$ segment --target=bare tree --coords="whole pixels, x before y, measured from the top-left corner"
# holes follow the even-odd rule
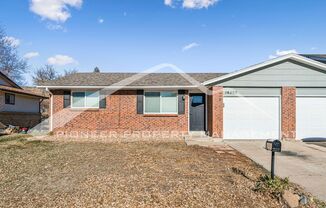
[[[27,72],[27,63],[24,59],[19,57],[17,50],[17,46],[13,43],[13,40],[5,37],[7,37],[4,30],[0,27],[0,71],[13,80],[19,84],[24,84],[25,80],[23,75]]]
[[[57,79],[62,77],[67,76],[74,74],[78,72],[76,69],[64,70],[63,74],[59,74],[52,65],[44,65],[44,66],[39,68],[35,71],[33,77],[32,75],[33,82],[35,85],[39,85],[45,82],[46,81]]]
[[[53,80],[59,78],[60,76],[56,71],[52,65],[46,65],[44,66],[39,68],[35,71],[33,76],[32,77],[33,81],[35,85],[39,85],[46,81]]]
[[[63,76],[68,76],[74,74],[78,72],[76,69],[72,69],[68,70],[64,70],[64,72]]]

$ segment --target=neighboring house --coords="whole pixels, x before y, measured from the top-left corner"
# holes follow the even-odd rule
[[[202,92],[197,84],[183,74],[171,73],[155,73],[137,77],[136,81],[127,84],[122,81],[135,75],[130,73],[78,73],[60,79],[47,82],[42,87],[46,88],[51,91],[51,130],[68,132],[99,131],[114,131],[118,132],[129,131],[205,131],[212,137],[228,139],[300,139],[310,137],[326,137],[326,55],[303,55],[289,54],[229,74],[217,73],[197,73],[188,75],[211,90],[213,94],[206,94]],[[106,87],[107,91],[99,90]]]
[[[40,105],[41,101],[48,98],[48,97],[40,94],[25,90],[18,85],[2,73],[0,71],[0,122],[6,125],[11,125],[30,128],[36,125],[41,122]]]
[[[40,112],[43,120],[49,117],[50,105],[50,100],[48,98],[50,97],[50,93],[44,89],[33,87],[25,87],[24,85],[23,89],[27,91],[32,92],[34,94],[41,95],[47,98],[48,99],[43,99],[40,106]]]

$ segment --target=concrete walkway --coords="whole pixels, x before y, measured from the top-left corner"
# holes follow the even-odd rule
[[[282,142],[282,153],[276,153],[276,167],[275,174],[281,177],[289,177],[290,181],[300,185],[301,186],[318,198],[322,200],[326,200],[326,147],[319,146],[300,142]],[[271,156],[271,152],[264,149],[265,141],[224,141],[232,147],[248,157],[268,170],[270,170]]]
[[[207,147],[222,146],[227,146],[223,141],[222,139],[214,139],[210,137],[206,136],[187,136],[184,138],[186,143],[188,146],[195,145]]]

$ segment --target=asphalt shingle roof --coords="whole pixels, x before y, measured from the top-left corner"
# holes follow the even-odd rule
[[[326,54],[300,54],[300,55],[305,57],[308,58],[312,59],[316,61],[318,61],[322,63],[326,64]]]
[[[114,84],[118,86],[156,86],[187,86],[194,85],[190,81],[180,74],[176,73],[152,73],[147,75],[136,73],[98,73],[94,72],[92,73],[77,73],[64,77],[54,80],[44,82],[39,86],[109,86]],[[201,83],[208,80],[224,75],[226,73],[186,73],[191,77],[197,81]],[[132,78],[132,81],[125,80],[128,78]],[[141,76],[139,77],[132,77],[134,76]],[[126,83],[122,82],[128,82]]]
[[[36,92],[35,92],[28,90],[23,89],[9,86],[0,85],[0,91],[10,92],[20,94],[32,96],[42,98],[47,98],[50,96],[47,96],[47,95]]]

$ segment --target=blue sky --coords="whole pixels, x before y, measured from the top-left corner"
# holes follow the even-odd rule
[[[0,24],[6,29],[7,35],[19,40],[19,52],[22,56],[26,55],[31,71],[38,67],[48,63],[54,64],[59,71],[66,69],[76,69],[80,71],[92,71],[95,66],[99,67],[102,72],[129,72],[140,71],[161,63],[170,63],[176,65],[186,72],[228,72],[239,69],[290,51],[301,53],[324,53],[326,45],[326,27],[325,23],[326,15],[326,1],[322,0],[175,0],[33,0],[0,0]],[[53,5],[58,6],[56,11],[49,9]]]

